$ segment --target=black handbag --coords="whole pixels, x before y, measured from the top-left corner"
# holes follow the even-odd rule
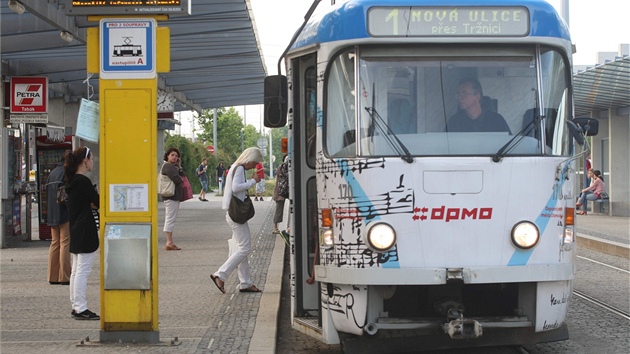
[[[242,201],[238,198],[232,195],[230,203],[228,210],[228,214],[233,221],[239,224],[244,224],[255,215],[254,207],[252,201],[247,191],[246,198]]]
[[[232,196],[228,210],[228,214],[233,221],[239,224],[244,224],[255,215],[255,210],[251,199],[248,194],[243,201],[234,196]]]

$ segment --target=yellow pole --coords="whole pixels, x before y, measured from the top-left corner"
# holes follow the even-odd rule
[[[100,205],[101,228],[100,235],[101,323],[100,342],[117,342],[154,343],[159,342],[158,315],[158,252],[156,164],[157,158],[157,73],[154,78],[129,79],[125,78],[105,79],[99,77],[100,115]],[[169,71],[170,59],[169,31],[165,28],[156,28],[156,46],[157,70],[161,72]],[[88,72],[99,72],[101,51],[100,28],[89,28],[88,33]]]

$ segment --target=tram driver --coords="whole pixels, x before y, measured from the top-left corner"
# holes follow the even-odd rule
[[[459,107],[458,112],[449,119],[447,125],[446,132],[506,132],[511,135],[510,128],[503,117],[481,103],[484,97],[481,85],[478,80],[471,78],[465,78],[460,81],[458,87],[456,95]]]

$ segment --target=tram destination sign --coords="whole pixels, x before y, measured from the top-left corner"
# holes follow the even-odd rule
[[[75,15],[132,15],[136,16],[143,15],[182,14],[191,14],[191,4],[193,0],[66,0],[66,15],[72,16]]]
[[[486,37],[524,36],[529,34],[530,17],[528,8],[517,6],[457,7],[411,7],[407,6],[395,7],[373,7],[368,10],[368,31],[371,36],[378,37]]]

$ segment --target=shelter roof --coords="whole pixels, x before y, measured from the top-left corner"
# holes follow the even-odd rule
[[[176,110],[205,109],[240,105],[263,104],[263,84],[266,71],[249,0],[193,0],[192,5],[192,15],[172,15],[168,20],[157,25],[170,27],[171,64],[170,73],[158,73],[158,87],[169,92],[173,92],[177,99]],[[98,73],[88,80],[86,57],[86,28],[98,26],[98,22],[89,22],[86,16],[65,16],[65,3],[72,0],[18,0],[27,10],[19,15],[8,7],[8,1],[1,1],[1,42],[2,74],[10,76],[25,76],[44,75],[48,77],[51,92],[59,97],[64,96],[70,101],[88,97],[88,90],[93,93],[92,100],[98,100]],[[69,44],[60,37],[61,31],[69,32],[74,38]]]
[[[630,56],[625,55],[596,66],[574,74],[574,91],[575,111],[576,117],[591,112],[603,111],[611,109],[626,107],[630,106]]]

